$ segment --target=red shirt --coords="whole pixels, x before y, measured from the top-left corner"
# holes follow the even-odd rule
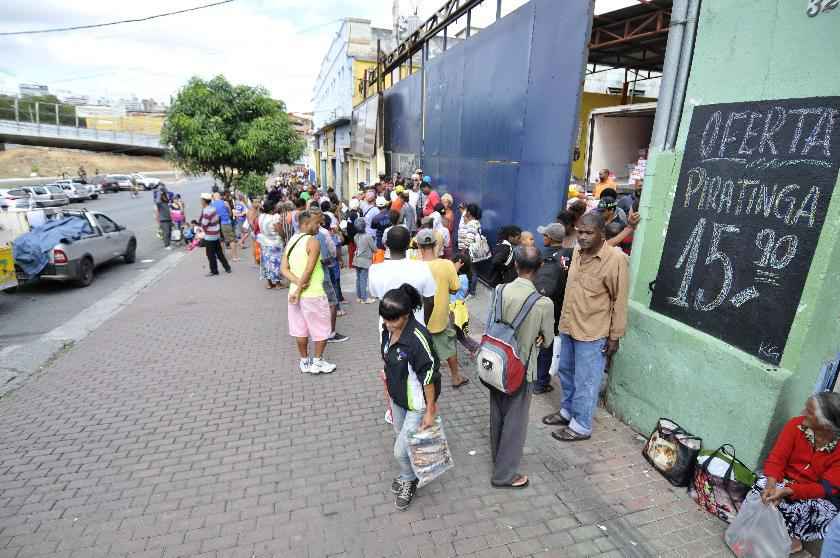
[[[440,195],[436,191],[432,190],[427,197],[425,205],[423,209],[423,216],[425,217],[431,215],[434,211],[435,206],[440,202]]]
[[[824,480],[840,488],[840,444],[829,452],[815,450],[799,427],[805,418],[801,416],[792,419],[785,425],[778,438],[764,465],[764,474],[781,482],[784,478],[792,482],[788,485],[793,491],[792,500],[819,498],[825,498],[827,493],[819,481]]]

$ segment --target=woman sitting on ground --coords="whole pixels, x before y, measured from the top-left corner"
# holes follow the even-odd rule
[[[840,502],[840,413],[840,393],[824,392],[813,395],[807,400],[803,415],[792,419],[785,425],[765,463],[763,473],[752,489],[761,493],[763,503],[776,505],[783,517],[792,540],[792,554],[801,551],[802,543],[823,539],[829,525],[838,513]]]

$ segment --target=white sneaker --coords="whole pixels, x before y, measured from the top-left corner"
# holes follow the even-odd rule
[[[309,358],[302,358],[301,357],[299,367],[300,365],[300,371],[303,373],[311,373],[311,362]]]
[[[336,365],[319,358],[313,358],[310,365],[310,373],[315,374],[321,373],[326,374],[332,373],[336,369]]]

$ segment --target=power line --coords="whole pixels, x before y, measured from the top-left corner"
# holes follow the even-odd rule
[[[57,28],[11,32],[0,32],[0,36],[8,36],[38,34],[61,32],[90,29],[116,25],[120,24],[142,22],[158,18],[186,13],[234,2],[236,0],[222,0],[217,2],[186,9],[158,14],[140,18],[121,20],[111,22],[96,24]]]

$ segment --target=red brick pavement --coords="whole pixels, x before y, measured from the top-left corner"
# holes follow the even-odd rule
[[[699,511],[681,490],[673,489],[640,458],[641,441],[630,430],[601,410],[593,441],[560,446],[538,419],[551,410],[557,394],[535,397],[523,471],[531,476],[532,486],[522,491],[496,490],[489,485],[488,413],[485,390],[475,382],[456,392],[445,381],[441,404],[457,467],[421,491],[407,512],[395,511],[389,485],[397,469],[392,457],[393,431],[384,421],[373,305],[350,305],[350,315],[339,320],[339,330],[351,336],[350,342],[329,346],[326,357],[340,364],[334,375],[314,377],[298,373],[295,349],[286,332],[285,292],[263,290],[250,263],[235,264],[234,274],[205,279],[203,256],[195,253],[134,302],[0,404],[0,558],[63,557],[373,557],[727,556],[720,522]]]

